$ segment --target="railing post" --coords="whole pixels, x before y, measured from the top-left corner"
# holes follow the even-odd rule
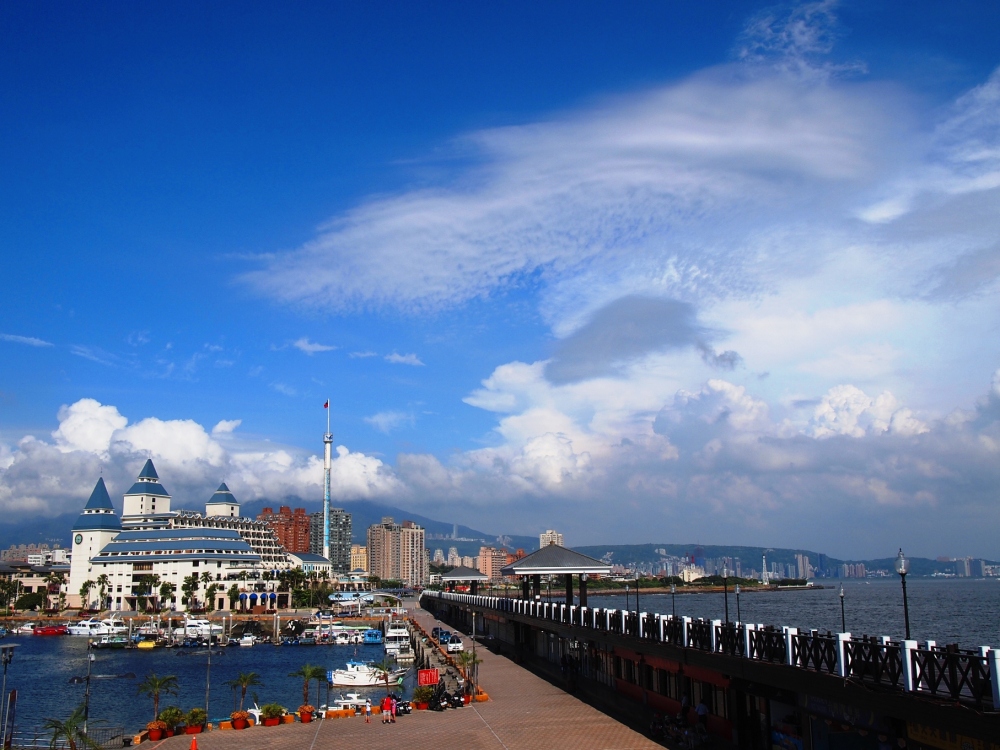
[[[691,616],[682,616],[681,620],[682,626],[682,634],[681,647],[688,647],[688,640],[689,628],[691,621]]]
[[[851,640],[851,633],[837,633],[837,674],[842,677],[847,677],[847,673],[846,650],[847,642]]]
[[[658,625],[658,641],[662,643],[665,639],[664,634],[664,626],[665,616],[661,614],[657,614],[656,618]]]
[[[712,620],[710,623],[710,652],[715,654],[718,650],[718,638],[717,636],[718,630],[721,626],[721,620]]]
[[[751,632],[755,630],[755,625],[748,623],[744,623],[743,627],[744,629],[744,656],[749,659],[752,655],[751,640]]]
[[[645,638],[645,620],[647,616],[647,612],[640,612],[638,615],[639,620],[638,631],[639,638]]]
[[[909,692],[913,692],[917,690],[913,665],[912,652],[918,648],[918,643],[913,640],[904,640],[902,643],[902,651],[901,649],[904,684],[904,689]]]
[[[794,636],[798,634],[797,628],[793,628],[788,626],[783,627],[786,649],[786,664],[790,666],[797,666],[796,661],[793,657]]]
[[[990,671],[992,692],[993,706],[994,710],[1000,710],[1000,650],[992,649],[987,655]]]

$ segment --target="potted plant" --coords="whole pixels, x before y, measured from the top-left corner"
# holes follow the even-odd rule
[[[425,685],[417,687],[413,692],[412,699],[414,706],[417,710],[426,710],[432,697],[434,692],[434,688],[430,686]]]
[[[159,720],[165,723],[166,727],[165,733],[167,737],[173,736],[176,732],[177,728],[184,720],[184,713],[177,706],[168,706],[161,711],[158,716]]]
[[[167,729],[166,723],[158,719],[147,723],[146,727],[150,741],[157,741],[162,739]]]
[[[284,708],[278,704],[274,703],[262,705],[260,709],[264,727],[270,727],[277,726],[285,712]]]
[[[186,716],[186,725],[185,734],[198,734],[202,732],[207,719],[207,713],[203,708],[197,707],[191,709]]]
[[[233,729],[237,730],[241,730],[247,727],[249,718],[249,712],[242,710],[238,710],[231,713],[230,717]]]
[[[312,717],[316,710],[315,706],[308,704],[301,704],[298,709],[299,715],[302,723],[308,723],[312,721]]]

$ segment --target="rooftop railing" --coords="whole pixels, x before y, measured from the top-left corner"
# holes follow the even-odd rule
[[[794,628],[745,623],[734,623],[633,611],[584,607],[525,599],[425,591],[422,596],[470,606],[480,610],[489,609],[672,646],[786,666],[858,681],[888,689],[916,693],[966,705],[981,710],[1000,711],[1000,649],[961,650],[956,644],[939,648],[933,640],[922,644],[912,640],[895,641],[887,637],[854,636],[850,634],[813,631],[800,633]]]

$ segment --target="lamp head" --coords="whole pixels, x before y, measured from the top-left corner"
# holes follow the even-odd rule
[[[738,584],[736,584],[735,589],[735,594],[738,596],[740,593],[740,585]]]
[[[839,595],[842,600],[844,597],[844,588],[843,584],[841,584],[839,590]]]
[[[721,573],[723,578],[727,578],[729,573],[728,568],[724,565]]]
[[[900,576],[904,576],[908,573],[910,566],[909,560],[905,558],[901,549],[900,548],[894,564],[895,570]]]

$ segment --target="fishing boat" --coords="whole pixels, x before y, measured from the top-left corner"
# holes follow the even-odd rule
[[[381,630],[377,629],[366,629],[363,635],[363,644],[381,644],[383,641],[383,635]]]
[[[239,646],[244,647],[251,647],[255,645],[256,640],[255,636],[247,634],[241,637],[239,641]]]
[[[386,684],[386,677],[384,672],[375,667],[373,663],[349,660],[344,669],[330,670],[328,674],[328,680],[332,686],[353,687],[370,687]],[[388,672],[388,683],[400,683],[408,669],[397,669]]]
[[[408,629],[404,626],[390,624],[386,631],[384,639],[384,649],[387,655],[394,655],[405,646],[408,651],[410,642],[410,634]]]
[[[349,692],[332,700],[333,707],[339,710],[356,710],[365,706],[367,698],[356,692]]]
[[[92,647],[96,649],[124,649],[128,644],[128,640],[126,636],[122,635],[106,635],[93,642]]]
[[[27,622],[19,627],[14,631],[18,634],[32,634],[35,627],[36,627],[36,623],[32,622]]]

